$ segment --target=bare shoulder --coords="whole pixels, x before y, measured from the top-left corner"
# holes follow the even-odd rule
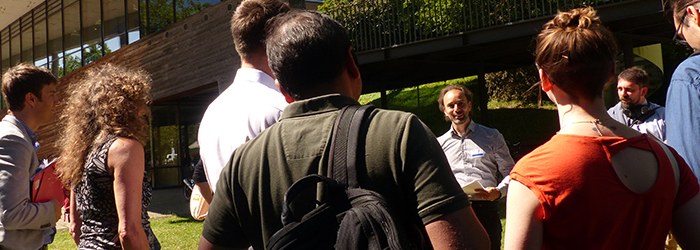
[[[123,137],[117,137],[114,142],[110,145],[109,152],[110,154],[115,153],[129,153],[135,151],[143,151],[143,144],[142,144],[138,141],[134,139]]]
[[[137,161],[144,162],[144,146],[138,141],[134,139],[122,137],[118,137],[110,146],[108,152],[108,165],[112,168],[123,166],[138,166],[138,164],[132,164],[139,162]]]

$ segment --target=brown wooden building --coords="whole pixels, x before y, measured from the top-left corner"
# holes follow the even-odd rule
[[[63,90],[87,69],[103,63],[110,63],[146,70],[153,78],[152,96],[154,101],[152,107],[151,142],[146,148],[147,166],[154,187],[180,186],[183,177],[191,174],[190,164],[198,158],[198,150],[189,148],[196,140],[198,125],[208,104],[231,83],[241,63],[233,45],[230,29],[230,19],[239,1],[235,0],[200,0],[201,3],[209,3],[187,13],[179,10],[178,0],[170,1],[173,5],[164,8],[173,10],[172,19],[165,23],[155,21],[163,14],[152,10],[164,6],[152,6],[148,0],[49,0],[42,3],[17,20],[0,31],[0,41],[4,41],[0,55],[3,72],[11,65],[21,62],[32,62],[36,65],[48,68],[56,75],[60,77],[59,90]],[[58,136],[57,124],[50,124],[38,130],[41,146],[39,153],[40,158],[57,158],[57,150],[53,143]],[[109,32],[108,27],[110,23],[118,23],[117,32]],[[97,29],[99,35],[91,38],[90,33]],[[71,44],[70,35],[80,37]],[[55,23],[59,25],[56,34],[52,33]],[[77,20],[78,27],[73,27],[70,23]],[[99,8],[94,11],[89,9],[96,4]],[[118,14],[110,13],[116,10],[108,6],[116,7]],[[129,22],[136,18],[135,25]],[[50,18],[59,17],[55,22]],[[25,44],[24,40],[34,41]]]

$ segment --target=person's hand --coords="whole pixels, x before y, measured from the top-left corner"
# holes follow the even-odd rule
[[[81,230],[80,232],[81,223],[75,220],[72,220],[69,224],[69,230],[71,237],[76,244],[77,245],[79,245],[80,241]]]
[[[485,200],[494,201],[500,198],[501,194],[499,190],[495,187],[487,187],[483,189],[477,189],[475,194],[473,195],[476,199],[481,200]]]

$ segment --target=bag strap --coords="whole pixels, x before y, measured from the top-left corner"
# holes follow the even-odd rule
[[[332,145],[330,151],[328,165],[328,177],[332,178],[338,182],[351,187],[360,187],[357,178],[357,165],[358,143],[361,127],[366,114],[369,114],[374,107],[370,105],[360,106],[355,105],[345,107],[340,110],[335,122],[331,140]]]
[[[680,179],[679,166],[677,161],[673,154],[666,144],[662,142],[655,138],[650,139],[655,142],[662,148],[669,160],[671,164],[674,176],[675,185],[676,189],[676,193],[678,191],[680,183]]]

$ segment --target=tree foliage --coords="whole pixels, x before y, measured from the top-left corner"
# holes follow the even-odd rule
[[[359,50],[387,47],[403,43],[412,42],[435,37],[511,23],[540,17],[555,14],[557,10],[583,6],[596,5],[610,3],[610,0],[327,0],[317,8],[322,12],[327,14],[346,26],[353,40],[355,47]]]
[[[83,47],[83,51],[75,53],[68,55],[65,59],[65,66],[58,69],[59,73],[59,77],[63,77],[64,73],[67,74],[82,67],[83,63],[86,65],[90,63],[95,61],[103,56],[102,51],[102,45],[98,44],[91,44]],[[108,54],[112,52],[110,48],[104,46],[104,53]],[[80,58],[82,53],[82,59]]]
[[[401,38],[409,35],[411,24],[407,25],[408,17],[396,13],[403,13],[404,5],[399,1],[378,0],[372,1],[334,0],[326,1],[318,7],[319,11],[330,15],[336,20],[346,27],[356,49],[361,51],[375,46],[379,43],[394,42],[398,42]]]
[[[485,74],[485,78],[487,91],[490,98],[500,101],[509,101],[518,100],[527,103],[535,103],[538,99],[539,85],[536,85],[539,81],[535,67],[523,67],[494,72]]]
[[[211,5],[207,0],[151,0],[147,1],[140,1],[141,15],[141,28],[145,34],[157,32],[164,29],[171,24],[178,21],[195,14]]]
[[[427,39],[501,25],[555,14],[559,10],[569,9],[575,7],[606,4],[618,1],[602,0],[327,0],[318,7],[320,11],[333,17],[347,28],[355,49],[361,51],[383,48],[414,42]],[[526,92],[538,81],[535,68],[524,69],[513,69],[486,74],[486,79],[488,92],[491,98],[502,101],[521,100],[532,103],[537,100],[538,89]]]

